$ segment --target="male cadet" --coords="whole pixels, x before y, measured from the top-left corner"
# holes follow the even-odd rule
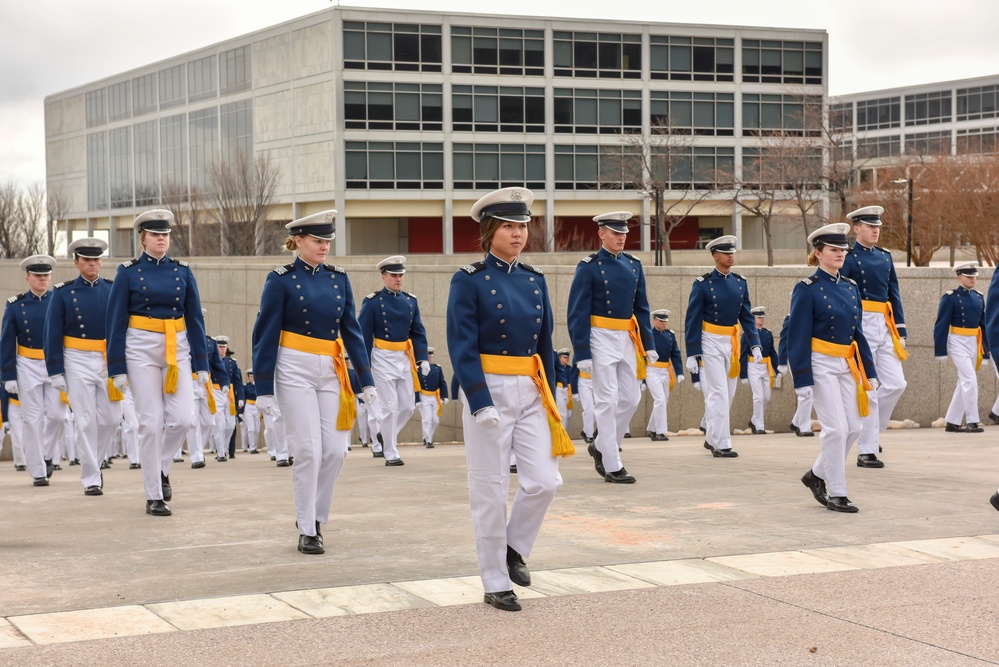
[[[8,299],[0,329],[0,373],[7,392],[18,396],[23,420],[22,432],[26,466],[35,486],[48,486],[53,470],[53,457],[57,450],[66,418],[66,405],[61,401],[60,392],[52,386],[44,359],[43,340],[44,325],[51,294],[49,288],[55,259],[47,255],[33,255],[21,261],[20,266],[30,290]]]
[[[743,332],[740,343],[741,350],[740,359],[740,376],[742,383],[750,385],[753,397],[753,413],[749,425],[753,434],[766,434],[764,423],[766,409],[771,399],[775,375],[775,369],[778,365],[777,353],[774,346],[774,340],[772,332],[764,327],[765,317],[765,307],[759,306],[751,309],[759,336],[763,357],[762,362],[749,362],[748,337]]]
[[[556,358],[554,366],[556,383],[555,396],[556,403],[564,429],[567,428],[572,412],[573,405],[572,400],[573,388],[570,378],[572,371],[569,361],[571,352],[570,348],[561,348],[556,351]]]
[[[624,469],[619,449],[640,399],[639,380],[646,378],[646,365],[657,361],[649,320],[650,312],[643,269],[639,259],[623,251],[632,212],[619,211],[595,216],[601,247],[599,251],[583,258],[577,266],[569,293],[567,323],[576,362],[581,373],[589,373],[592,377],[597,435],[594,443],[589,444],[588,451],[593,458],[596,471],[609,483],[633,483],[637,480]]]
[[[906,386],[901,362],[908,357],[905,347],[906,330],[898,282],[891,254],[876,245],[881,231],[883,208],[879,206],[866,206],[846,215],[852,223],[856,241],[851,251],[846,257],[839,275],[852,279],[860,290],[863,307],[863,332],[870,345],[880,386],[869,393],[870,416],[861,420],[861,432],[858,442],[858,467],[883,468],[885,463],[877,458],[880,448],[879,434],[886,430],[893,411]]]
[[[646,383],[653,402],[646,435],[653,441],[667,441],[668,437],[665,434],[668,429],[667,405],[670,393],[676,385],[684,381],[683,369],[680,349],[674,333],[667,327],[671,312],[667,309],[652,310],[653,338],[659,361],[648,365]]]
[[[811,429],[811,417],[813,402],[812,386],[795,388],[796,398],[796,410],[789,428],[799,437],[814,437],[814,433]],[[786,315],[783,321],[778,346],[778,363],[777,370],[779,376],[788,373],[788,348],[789,344],[788,331],[790,316]]]
[[[219,342],[221,358],[226,367],[230,380],[228,391],[228,410],[226,414],[225,434],[226,438],[226,450],[230,458],[234,458],[237,416],[241,416],[245,403],[244,385],[241,371],[235,358],[234,352],[229,346],[229,339],[225,336],[220,336],[225,342]]]
[[[74,280],[56,284],[49,302],[44,334],[44,357],[52,388],[57,391],[66,391],[72,406],[78,438],[76,444],[81,463],[81,480],[86,496],[102,496],[103,479],[98,465],[110,454],[111,442],[122,416],[121,400],[124,396],[109,383],[106,355],[106,316],[112,281],[100,277],[103,253],[109,246],[104,240],[89,237],[75,240],[69,246],[68,251],[81,275]]]
[[[216,462],[226,462],[228,458],[229,435],[231,431],[229,423],[231,417],[233,429],[235,425],[235,405],[230,403],[230,396],[232,392],[232,379],[229,374],[231,367],[226,360],[226,353],[229,340],[227,336],[216,336],[214,340],[217,346],[222,365],[225,371],[224,379],[217,383],[213,376],[212,381],[216,410],[214,414],[211,439],[212,447],[216,453]]]
[[[422,425],[423,441],[426,448],[434,448],[433,437],[438,426],[443,406],[449,401],[447,383],[441,366],[434,363],[435,348],[428,347],[428,358],[430,365],[430,373],[420,376],[420,409]]]
[[[256,406],[256,393],[252,367],[246,371],[247,379],[243,387],[245,403],[243,409],[243,428],[242,432],[243,442],[243,450],[248,451],[252,454],[258,454],[257,444],[260,430],[260,413]]]
[[[431,370],[427,355],[427,340],[416,297],[402,290],[405,271],[405,256],[391,256],[380,261],[376,268],[380,272],[384,286],[382,290],[367,295],[362,302],[358,317],[371,363],[372,372],[379,401],[368,409],[378,410],[380,452],[373,444],[372,450],[375,457],[384,456],[386,466],[404,466],[397,447],[398,435],[415,410],[415,394],[420,391],[419,374],[427,375]]]
[[[934,329],[934,354],[938,361],[945,362],[949,356],[957,370],[957,383],[945,417],[945,432],[984,432],[979,420],[977,370],[982,366],[988,366],[989,344],[985,332],[985,296],[975,289],[978,274],[976,261],[955,266],[959,286],[948,291],[941,297]]]
[[[745,278],[730,269],[735,264],[736,236],[726,235],[712,240],[706,247],[715,262],[715,269],[697,278],[693,285],[686,313],[685,328],[686,365],[692,376],[692,381],[700,381],[705,404],[704,423],[706,438],[704,445],[716,457],[737,457],[738,453],[731,449],[730,410],[740,370],[739,364],[741,340],[739,328],[740,323],[751,351],[753,363],[761,363],[763,356],[749,295],[748,284]]]

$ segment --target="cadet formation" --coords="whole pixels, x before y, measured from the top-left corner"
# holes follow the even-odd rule
[[[609,484],[635,484],[638,478],[624,467],[623,443],[645,390],[652,404],[645,434],[654,442],[667,441],[669,396],[685,379],[704,396],[703,446],[714,458],[733,459],[731,406],[740,380],[753,394],[749,433],[767,434],[767,407],[777,382],[794,388],[797,407],[789,429],[800,437],[814,437],[812,412],[820,426],[818,457],[800,479],[819,504],[834,512],[858,513],[847,493],[846,461],[855,442],[858,468],[883,469],[881,437],[904,390],[907,331],[902,296],[891,255],[879,245],[883,208],[867,206],[809,234],[811,273],[795,285],[777,338],[767,326],[768,308],[752,302],[748,281],[736,271],[737,238],[720,235],[705,246],[714,269],[691,282],[682,343],[668,326],[677,298],[648,292],[641,260],[624,250],[634,215],[624,210],[593,216],[597,251],[579,259],[569,291],[567,312],[555,313],[543,271],[519,259],[528,241],[534,194],[517,186],[493,192],[476,201],[469,214],[479,227],[483,259],[454,272],[446,312],[445,346],[453,373],[450,384],[423,327],[418,297],[405,290],[406,257],[389,256],[373,267],[383,287],[356,299],[346,270],[327,262],[337,211],[325,211],[289,222],[284,247],[294,259],[267,274],[252,335],[251,366],[241,369],[229,333],[209,334],[196,278],[188,263],[169,257],[173,215],[167,210],[149,210],[133,220],[142,253],[120,265],[113,281],[100,276],[107,244],[98,238],[78,238],[67,247],[77,277],[51,286],[55,258],[37,254],[20,262],[27,290],[7,299],[0,331],[0,395],[4,435],[11,435],[15,466],[34,487],[46,487],[63,462],[78,468],[84,496],[103,496],[105,471],[120,458],[141,477],[147,515],[171,517],[175,493],[170,470],[187,456],[191,469],[205,469],[208,451],[217,465],[265,449],[276,467],[290,467],[298,552],[324,554],[323,532],[356,426],[358,443],[388,467],[402,467],[399,434],[418,409],[423,446],[432,449],[444,406],[459,400],[475,543],[485,602],[502,611],[522,609],[513,585],[531,586],[528,558],[561,479],[558,460],[576,452],[567,430],[573,410],[582,412],[581,438],[598,476]],[[990,361],[989,340],[999,340],[999,284],[993,278],[987,299],[977,287],[977,263],[957,265],[954,285],[941,296],[933,331],[934,355],[940,363],[954,364],[958,377],[944,421],[946,433],[981,433],[977,372]],[[986,419],[999,425],[999,398]],[[999,511],[999,491],[990,502]]]

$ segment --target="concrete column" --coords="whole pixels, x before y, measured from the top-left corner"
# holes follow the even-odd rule
[[[732,232],[736,237],[736,246],[740,251],[743,247],[742,213],[742,208],[737,203],[733,202],[732,225]]]

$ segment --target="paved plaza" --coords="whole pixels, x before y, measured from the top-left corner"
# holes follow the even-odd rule
[[[404,468],[389,468],[355,445],[334,494],[333,517],[325,530],[326,556],[305,556],[297,552],[289,469],[276,468],[265,453],[193,470],[188,462],[174,464],[172,518],[145,516],[141,474],[120,460],[105,475],[105,496],[84,497],[75,466],[56,473],[49,488],[37,488],[8,461],[0,465],[0,665],[508,665],[999,665],[999,640],[994,629],[999,607],[999,514],[987,502],[999,482],[999,426],[980,434],[946,434],[940,429],[892,430],[883,438],[885,470],[847,468],[850,497],[862,510],[856,516],[827,512],[798,480],[815,456],[819,441],[786,434],[733,437],[739,459],[713,459],[694,435],[655,444],[644,438],[625,440],[624,462],[639,481],[633,486],[606,484],[594,471],[584,448],[561,465],[564,481],[529,560],[535,586],[520,590],[524,611],[504,613],[482,604],[466,494],[463,446],[403,447]]]

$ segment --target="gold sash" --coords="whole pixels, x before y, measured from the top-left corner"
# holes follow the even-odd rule
[[[827,355],[845,359],[852,375],[857,384],[857,397],[859,413],[862,417],[870,414],[868,399],[866,392],[872,389],[866,374],[856,341],[848,345],[840,345],[812,337],[812,351]]]
[[[637,379],[642,380],[646,379],[646,352],[643,345],[640,334],[637,320],[634,315],[629,319],[620,319],[591,315],[590,320],[591,327],[613,330],[628,331],[636,350],[637,362],[637,370],[636,375]]]
[[[982,339],[982,331],[980,327],[970,328],[951,326],[949,330],[951,334],[973,337],[977,337],[977,352],[975,370],[979,370],[982,361],[984,357],[984,351]]]
[[[165,355],[167,363],[167,372],[164,385],[164,393],[171,394],[176,392],[179,369],[177,362],[177,347],[176,334],[186,330],[186,324],[184,319],[159,319],[137,315],[129,315],[129,327],[152,332],[165,334]]]
[[[731,339],[732,352],[730,362],[729,378],[735,378],[739,376],[741,364],[740,358],[741,354],[741,344],[740,327],[738,324],[731,326],[721,326],[702,321],[702,330],[716,335],[729,336]]]
[[[902,344],[900,335],[898,331],[894,317],[892,308],[890,302],[881,302],[870,300],[862,300],[862,306],[864,311],[869,312],[878,312],[885,315],[887,325],[892,338],[893,344],[896,354],[900,360],[906,360],[909,356]]]
[[[307,353],[333,357],[334,365],[341,386],[339,410],[337,420],[337,430],[348,431],[352,429],[356,416],[356,404],[354,398],[354,393],[349,380],[341,339],[331,340],[314,338],[283,330],[280,335],[279,346]]]

